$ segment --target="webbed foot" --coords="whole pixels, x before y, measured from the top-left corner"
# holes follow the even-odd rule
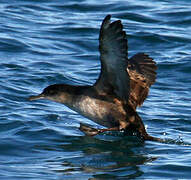
[[[94,136],[100,133],[98,129],[93,128],[84,124],[80,123],[80,125],[79,129],[86,135],[90,136]]]
[[[80,125],[79,129],[86,135],[90,136],[94,136],[100,133],[102,133],[108,131],[119,131],[119,127],[115,127],[103,129],[96,129],[84,124],[80,123]]]

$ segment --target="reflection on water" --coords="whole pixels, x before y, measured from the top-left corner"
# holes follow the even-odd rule
[[[54,168],[53,170],[62,174],[63,176],[68,175],[72,175],[76,173],[83,172],[89,174],[96,174],[92,177],[99,178],[115,178],[113,177],[133,178],[141,176],[145,172],[142,172],[139,166],[153,161],[157,159],[156,157],[152,157],[148,156],[144,153],[144,143],[140,141],[135,137],[130,137],[120,138],[117,140],[102,140],[97,138],[85,136],[80,136],[75,138],[73,137],[69,137],[64,140],[59,147],[55,147],[56,149],[63,150],[63,152],[70,152],[70,156],[62,157],[58,158],[60,165],[58,169]],[[47,150],[47,147],[42,146],[38,146],[36,149]]]

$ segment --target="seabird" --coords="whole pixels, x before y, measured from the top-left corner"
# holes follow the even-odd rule
[[[29,97],[29,100],[46,99],[64,104],[73,110],[101,125],[107,127],[104,129],[96,129],[81,123],[79,128],[87,135],[93,136],[106,131],[116,131],[135,132],[141,139],[145,140],[160,141],[160,139],[151,136],[147,133],[142,120],[136,111],[137,107],[142,105],[148,95],[150,86],[155,82],[156,76],[156,71],[157,67],[155,61],[145,53],[138,53],[128,59],[128,49],[126,33],[123,30],[123,26],[120,20],[115,21],[111,23],[111,15],[107,15],[103,21],[101,26],[99,38],[99,46],[101,65],[101,70],[98,80],[91,86],[77,86],[62,84],[56,84],[46,87],[41,94]]]

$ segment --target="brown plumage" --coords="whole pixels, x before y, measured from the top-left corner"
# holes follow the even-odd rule
[[[137,106],[141,106],[148,94],[150,86],[155,82],[156,76],[156,63],[147,55],[143,53],[139,53],[128,59],[128,55],[127,50],[128,50],[126,33],[123,31],[123,27],[120,20],[111,23],[110,20],[111,16],[107,15],[103,21],[101,26],[99,40],[99,47],[101,63],[101,71],[99,77],[93,86],[76,86],[60,84],[51,85],[44,89],[42,93],[36,96],[32,96],[28,99],[33,100],[43,98],[62,103],[86,117],[101,125],[108,127],[105,129],[95,129],[83,124],[80,125],[80,130],[89,135],[95,135],[107,131],[117,131],[124,130],[127,132],[136,132],[139,136],[145,140],[151,140],[162,141],[149,135],[148,136],[143,123],[136,111]]]
[[[152,58],[151,58],[147,55],[143,53],[139,53],[129,59],[129,62],[127,70],[129,74],[130,80],[130,92],[129,103],[133,108],[135,110],[137,106],[141,106],[148,95],[150,86],[155,82],[156,76],[156,68],[157,70],[156,64],[153,60]]]

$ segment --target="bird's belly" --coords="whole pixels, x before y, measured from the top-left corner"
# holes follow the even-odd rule
[[[86,117],[101,125],[108,127],[112,127],[117,126],[119,125],[119,121],[118,117],[120,116],[120,112],[117,111],[117,106],[113,103],[97,99],[93,99],[88,97],[88,98],[81,99],[74,107],[73,109],[81,114]]]

